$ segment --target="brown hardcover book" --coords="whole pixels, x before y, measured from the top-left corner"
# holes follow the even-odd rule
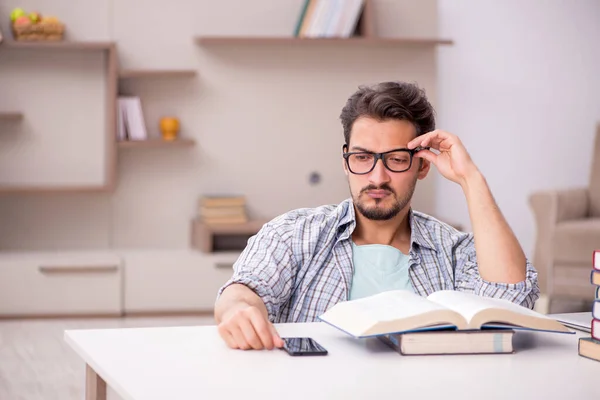
[[[578,352],[580,356],[591,359],[596,361],[600,361],[600,341],[594,339],[590,337],[584,338],[579,338],[578,347]]]
[[[206,196],[202,196],[200,200],[200,207],[222,207],[241,206],[245,206],[246,202],[245,196],[220,196],[216,195],[212,196],[208,195]]]
[[[236,217],[245,216],[246,212],[245,207],[241,206],[232,206],[230,207],[201,207],[199,211],[199,215],[206,218],[215,217]]]
[[[245,216],[235,216],[213,217],[202,217],[202,221],[208,225],[231,224],[243,224],[248,222],[248,218],[244,215]]]
[[[398,352],[403,355],[448,355],[471,354],[508,354],[514,352],[512,340],[515,331],[508,329],[500,330],[447,331],[437,331],[384,335],[379,337],[382,341]]]

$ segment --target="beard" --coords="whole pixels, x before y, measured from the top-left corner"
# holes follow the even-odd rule
[[[400,197],[386,184],[381,185],[378,187],[374,185],[370,185],[362,189],[358,196],[352,196],[357,209],[366,219],[377,221],[383,221],[393,219],[402,210],[408,205],[413,195],[416,185],[417,179],[415,176],[415,179],[404,194]],[[362,199],[363,193],[366,197],[366,192],[370,190],[385,190],[391,193],[393,203],[387,207],[382,206],[383,201],[387,201],[387,199],[373,199],[375,202],[375,206],[368,206]]]

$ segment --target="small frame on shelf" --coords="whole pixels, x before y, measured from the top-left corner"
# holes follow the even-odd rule
[[[119,78],[122,79],[165,78],[190,78],[196,76],[197,74],[196,70],[190,69],[124,69],[119,72]]]
[[[119,148],[127,149],[128,148],[158,148],[181,147],[191,147],[195,145],[195,140],[190,138],[180,138],[175,140],[169,141],[159,138],[151,138],[153,139],[139,140],[130,140],[118,141],[117,144]]]
[[[192,220],[191,233],[191,244],[192,248],[208,253],[223,251],[240,251],[244,249],[249,238],[257,233],[268,220],[254,220],[241,224],[227,224],[211,225],[207,224],[198,217]]]

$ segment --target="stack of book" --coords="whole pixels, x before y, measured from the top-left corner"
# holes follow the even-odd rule
[[[248,218],[246,212],[246,201],[244,196],[204,196],[200,198],[198,214],[201,220],[208,225],[231,224],[239,224],[248,222]]]
[[[294,33],[296,37],[333,37],[348,38],[354,34],[365,4],[365,0],[305,0],[296,28]]]
[[[573,334],[567,327],[551,318],[503,299],[487,298],[470,293],[448,290],[435,292],[426,297],[407,291],[398,290],[384,292],[367,297],[338,303],[319,316],[320,320],[355,338],[376,337],[402,355],[498,354],[514,353],[513,342],[514,329]]]
[[[580,338],[579,340],[578,351],[580,356],[600,361],[600,250],[593,251],[592,264],[591,281],[592,285],[596,287],[595,294],[595,300],[592,306],[591,337]]]

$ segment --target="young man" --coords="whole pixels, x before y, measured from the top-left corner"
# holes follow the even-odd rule
[[[313,321],[337,302],[355,299],[389,290],[399,289],[410,290],[424,296],[439,290],[456,290],[505,299],[532,309],[539,295],[536,271],[526,258],[521,247],[497,206],[485,179],[458,138],[450,133],[435,129],[434,110],[421,89],[414,85],[401,82],[386,82],[370,87],[362,87],[350,97],[341,114],[345,139],[342,161],[352,196],[340,204],[291,211],[269,222],[252,238],[235,264],[233,277],[221,288],[215,307],[215,316],[221,336],[230,348],[257,349],[279,347],[283,345],[272,323]],[[429,216],[412,210],[410,203],[417,181],[426,177],[432,163],[443,176],[460,185],[467,200],[473,233],[463,233]]]

